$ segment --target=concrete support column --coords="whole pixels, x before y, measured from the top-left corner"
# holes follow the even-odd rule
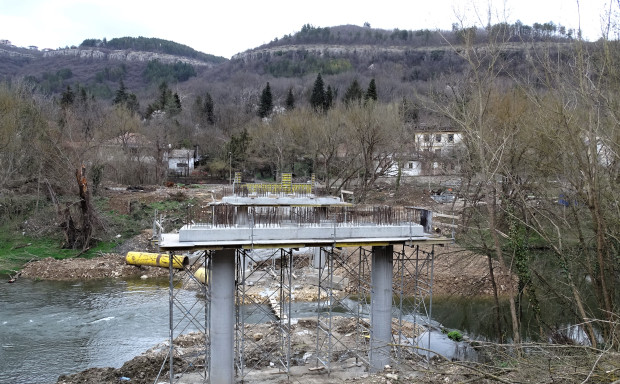
[[[327,259],[327,255],[323,254],[321,256],[322,248],[320,247],[314,247],[313,250],[312,266],[316,269],[320,269],[324,268],[326,259]],[[316,212],[318,216],[318,222],[321,222],[327,219],[328,215],[328,207],[321,207],[316,209]]]
[[[215,384],[234,383],[234,328],[235,324],[234,309],[235,273],[235,249],[215,250],[211,260],[212,266],[211,280],[209,284],[211,292],[211,312],[209,333],[211,342],[210,347],[209,375],[210,383]]]
[[[325,253],[321,254],[323,248],[319,247],[314,247],[313,250],[312,266],[316,269],[322,269],[325,265],[325,261],[326,263],[327,256]]]
[[[393,269],[393,245],[387,246],[372,246],[372,253],[371,280],[371,313],[370,350],[369,354],[370,368],[371,372],[375,372],[382,371],[386,365],[390,364],[390,351],[392,316],[392,291]]]

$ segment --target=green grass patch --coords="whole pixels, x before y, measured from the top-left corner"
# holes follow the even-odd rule
[[[147,209],[153,210],[156,209],[161,212],[180,212],[185,210],[188,204],[192,204],[192,200],[180,200],[183,198],[180,196],[173,196],[172,199],[159,202],[154,202],[147,205]]]
[[[34,238],[4,231],[0,236],[0,275],[12,273],[20,269],[29,261],[51,257],[57,259],[63,259],[75,257],[81,253],[81,250],[63,249],[61,247],[62,240],[51,238]],[[117,246],[116,242],[109,241],[104,242],[100,242],[95,246],[80,255],[81,258],[91,258],[103,253],[111,252],[113,248]]]
[[[28,261],[51,257],[57,259],[73,258],[79,255],[83,258],[93,257],[102,252],[110,252],[117,244],[116,237],[102,233],[98,233],[94,236],[101,240],[86,252],[81,254],[82,250],[62,249],[64,237],[60,228],[49,218],[57,214],[48,206],[41,204],[38,211],[32,209],[22,210],[10,216],[6,211],[1,217],[5,220],[0,227],[0,274],[13,273],[22,268]],[[43,234],[31,235],[30,231]]]
[[[25,263],[31,260],[35,260],[50,257],[60,259],[72,257],[79,253],[79,251],[73,250],[65,250],[60,248],[60,241],[48,238],[33,238],[4,231],[0,238],[0,274],[6,274],[21,269]]]

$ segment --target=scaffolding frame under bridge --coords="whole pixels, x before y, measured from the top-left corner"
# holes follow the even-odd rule
[[[274,220],[267,223],[257,220],[256,212],[263,215],[267,210],[240,204],[233,207],[225,206],[223,215],[214,214],[210,224],[194,223],[184,226],[178,233],[164,234],[161,226],[157,225],[160,251],[168,251],[172,259],[187,251],[193,252],[190,263],[179,269],[169,267],[170,324],[167,375],[170,383],[181,383],[185,375],[198,375],[197,382],[216,383],[250,381],[255,372],[268,365],[289,376],[293,364],[300,364],[294,345],[296,319],[293,311],[296,279],[302,265],[313,274],[317,303],[314,318],[304,317],[303,321],[315,324],[314,348],[305,352],[304,364],[331,375],[336,359],[351,358],[371,372],[381,371],[387,365],[398,367],[429,358],[433,271],[436,245],[450,244],[453,240],[425,232],[433,213],[409,211],[405,216],[392,216],[381,210],[370,220],[352,219],[351,212],[340,208],[340,221],[322,206],[304,209],[305,219],[296,221],[287,219],[292,211],[291,206],[273,208],[267,215]],[[174,341],[190,328],[204,334],[204,350],[189,356],[182,355]],[[251,292],[252,286],[266,280],[277,283],[275,288],[259,296]],[[190,299],[181,294],[187,284],[199,285],[198,295]],[[334,328],[344,315],[348,318],[349,332],[343,333]],[[255,328],[269,321],[268,333],[257,338]],[[300,249],[310,249],[311,260],[303,261],[309,256],[295,253]],[[222,239],[223,232],[210,236],[216,229],[226,229],[230,236]],[[195,276],[199,268],[207,284],[202,284]],[[425,225],[411,220],[426,219]],[[380,225],[371,222],[381,216]],[[241,214],[242,225],[236,217]]]

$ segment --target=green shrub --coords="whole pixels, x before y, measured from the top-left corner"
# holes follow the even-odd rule
[[[463,338],[462,334],[458,331],[454,330],[456,331],[452,331],[447,334],[448,338],[454,341],[459,342],[463,340]]]

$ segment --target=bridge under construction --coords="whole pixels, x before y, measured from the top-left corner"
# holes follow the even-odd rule
[[[433,233],[432,211],[415,207],[355,206],[336,197],[314,195],[311,184],[282,183],[278,188],[268,184],[236,184],[234,193],[204,207],[194,207],[187,223],[175,233],[165,233],[158,224],[157,241],[162,252],[168,252],[171,259],[186,260],[177,268],[169,262],[170,280],[170,347],[167,364],[170,383],[181,382],[184,373],[199,374],[204,383],[228,383],[245,380],[252,371],[264,366],[278,367],[281,373],[289,375],[296,352],[292,339],[297,319],[291,310],[299,287],[296,282],[299,274],[312,275],[316,301],[314,347],[303,360],[327,376],[332,372],[334,362],[346,354],[370,372],[382,371],[385,366],[397,366],[409,357],[428,358],[427,348],[430,342],[429,324],[432,311],[432,287],[435,246],[451,243],[452,239]],[[196,329],[205,334],[204,351],[191,356],[191,362],[180,366],[174,362],[180,355],[172,340],[189,329]],[[276,343],[255,336],[254,324],[272,321]],[[194,303],[181,300],[179,293],[189,281],[202,282]],[[349,316],[354,327],[346,336],[334,329],[336,316]],[[253,288],[260,279],[269,279],[270,287],[257,294]],[[248,358],[250,350],[259,352]]]

